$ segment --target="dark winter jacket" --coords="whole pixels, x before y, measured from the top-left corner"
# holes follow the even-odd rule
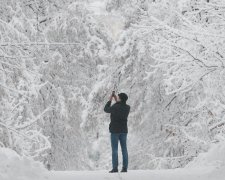
[[[106,113],[110,113],[110,117],[111,121],[109,127],[109,131],[112,133],[128,133],[127,122],[128,115],[130,111],[130,106],[123,102],[117,102],[111,106],[111,101],[108,101],[105,106],[104,109],[104,110]]]

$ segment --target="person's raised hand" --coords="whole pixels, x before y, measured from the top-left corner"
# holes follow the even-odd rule
[[[109,99],[109,101],[112,101],[114,96],[112,94]]]
[[[113,96],[116,102],[117,102],[117,96],[115,95]]]
[[[112,91],[112,93],[109,100],[112,101],[115,96],[115,91]]]

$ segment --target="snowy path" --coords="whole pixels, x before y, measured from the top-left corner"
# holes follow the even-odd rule
[[[216,170],[212,168],[202,168],[200,169],[186,169],[164,170],[138,170],[130,171],[127,173],[118,173],[110,174],[106,171],[66,171],[64,172],[60,171],[56,172],[52,171],[48,180],[224,180],[225,178],[225,169],[220,169]]]

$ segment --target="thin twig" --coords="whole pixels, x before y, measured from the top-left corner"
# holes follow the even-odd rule
[[[81,43],[70,43],[56,42],[51,43],[39,42],[35,43],[37,42],[29,42],[25,43],[0,43],[0,46],[30,46],[41,45],[45,46],[52,45],[76,45]]]

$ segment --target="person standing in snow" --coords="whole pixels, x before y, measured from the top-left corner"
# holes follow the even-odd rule
[[[112,156],[112,163],[113,169],[108,172],[113,173],[118,172],[118,142],[120,142],[122,152],[123,160],[123,166],[121,172],[127,172],[128,165],[128,161],[127,140],[127,135],[128,131],[127,122],[128,115],[130,111],[130,106],[126,104],[127,99],[128,101],[128,97],[125,93],[121,93],[116,96],[114,90],[109,100],[106,104],[104,108],[105,113],[110,113],[110,117],[111,121],[109,125],[109,130],[111,134],[111,138]],[[111,106],[111,103],[114,97],[116,103]]]

